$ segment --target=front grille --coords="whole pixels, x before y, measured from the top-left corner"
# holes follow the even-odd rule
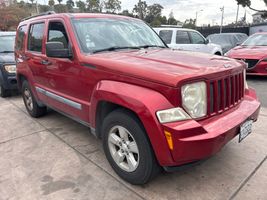
[[[248,67],[249,69],[254,67],[255,66],[256,66],[259,61],[260,60],[254,59],[240,59],[238,60],[242,60],[248,64]]]
[[[212,80],[208,82],[208,108],[207,108],[209,117],[211,115],[212,115],[225,111],[238,104],[244,96],[244,77],[243,73],[239,73],[228,77],[224,77],[220,79]]]

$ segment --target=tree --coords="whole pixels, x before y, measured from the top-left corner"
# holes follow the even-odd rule
[[[196,20],[194,19],[187,19],[184,23],[183,28],[187,28],[194,29],[196,28],[196,22],[195,24]]]
[[[66,3],[67,8],[69,12],[72,12],[73,10],[73,8],[75,5],[73,0],[67,0]]]
[[[261,12],[263,13],[263,17],[267,18],[265,17],[267,17],[267,12],[266,8],[265,10],[262,10],[251,7],[251,0],[235,0],[238,4],[244,6],[242,7],[247,7],[254,11]],[[263,0],[266,5],[267,7],[267,0]]]
[[[60,4],[58,4],[54,6],[54,9],[56,13],[64,13],[68,12],[68,9],[66,5]]]
[[[149,23],[150,23],[151,26],[160,26],[161,24],[161,15],[163,8],[160,4],[155,4],[148,6],[147,11],[147,16],[145,17],[145,21]]]
[[[124,10],[120,13],[118,14],[131,17],[135,17],[134,16],[133,14],[128,11],[130,10]]]
[[[82,1],[80,0],[76,2],[76,6],[78,7],[80,12],[86,12],[86,4]]]
[[[60,3],[64,0],[57,0],[59,4],[62,4]]]
[[[52,7],[55,5],[55,1],[53,0],[49,0],[48,3],[49,6]]]
[[[115,13],[117,11],[121,10],[121,1],[117,0],[108,0],[104,2],[104,6],[106,11],[109,13]]]
[[[135,5],[133,9],[133,13],[137,15],[138,15],[139,18],[143,20],[146,16],[147,14],[147,6],[148,8],[146,1],[143,1],[139,0],[138,4]]]
[[[101,12],[102,10],[102,5],[100,1],[101,0],[88,0],[86,1],[87,3],[87,8],[89,12]]]

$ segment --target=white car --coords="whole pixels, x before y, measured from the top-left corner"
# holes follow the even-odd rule
[[[197,52],[201,52],[206,53],[218,55],[223,55],[221,46],[216,44],[210,43],[202,34],[197,31],[190,29],[165,27],[162,27],[158,28],[154,28],[154,29],[168,46],[173,49],[180,50]]]

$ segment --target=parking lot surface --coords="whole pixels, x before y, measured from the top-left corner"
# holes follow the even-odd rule
[[[173,199],[223,199],[258,199],[267,200],[267,194],[267,94],[266,90],[267,78],[249,77],[249,85],[255,88],[262,103],[262,108],[258,122],[254,124],[253,133],[239,145],[237,137],[228,144],[215,156],[196,166],[173,173],[163,173],[151,182],[143,186],[133,186],[123,181],[113,172],[104,155],[101,142],[91,135],[87,128],[53,111],[49,111],[47,115],[38,119],[34,119],[28,116],[20,96],[15,96],[5,99],[0,99],[0,200],[8,200],[25,199],[29,200],[42,199],[64,199],[68,200],[73,199],[81,200],[96,199]]]

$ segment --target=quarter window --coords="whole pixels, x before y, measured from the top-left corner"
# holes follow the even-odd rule
[[[24,26],[19,27],[18,32],[18,36],[16,44],[16,50],[22,50],[24,45],[26,32],[26,25],[22,25]]]
[[[44,23],[37,23],[39,24],[35,24],[31,25],[30,30],[28,42],[28,50],[38,52],[42,52],[42,44],[44,33]]]
[[[159,33],[159,35],[166,44],[171,44],[171,43],[173,32],[172,30],[161,30]]]
[[[51,22],[49,23],[48,36],[48,42],[62,42],[64,46],[64,48],[68,48],[68,44],[69,42],[66,31],[64,25],[60,22]]]
[[[179,44],[189,44],[191,43],[190,40],[189,36],[187,31],[177,31],[176,38],[176,43]]]
[[[195,44],[204,44],[205,42],[203,37],[199,34],[195,32],[191,32],[190,34],[191,34],[192,43]]]

